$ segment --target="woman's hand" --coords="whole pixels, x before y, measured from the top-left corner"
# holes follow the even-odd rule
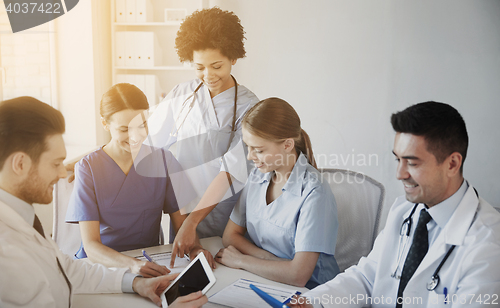
[[[313,305],[309,304],[307,304],[307,302],[306,298],[295,295],[294,296],[287,305],[288,307],[293,308],[313,308]]]
[[[197,245],[196,226],[198,225],[188,223],[187,219],[182,225],[177,233],[173,244],[173,248],[171,261],[170,268],[174,267],[176,257],[184,257],[185,254],[189,254],[193,248]]]
[[[241,264],[242,260],[245,255],[241,253],[238,249],[231,245],[230,245],[226,248],[220,249],[218,253],[216,254],[215,259],[216,261],[229,267],[238,269],[242,268]]]
[[[132,273],[141,275],[146,278],[156,277],[165,275],[169,273],[170,273],[170,271],[167,267],[156,264],[148,261],[144,261],[136,259],[136,261],[132,267],[130,267],[130,269]]]
[[[209,251],[205,249],[201,246],[200,245],[196,245],[191,251],[189,254],[191,260],[195,258],[200,252],[203,252],[208,262],[212,269],[215,269],[216,267],[216,263],[213,257]]]
[[[69,183],[73,182],[75,178],[74,168],[75,164],[79,161],[73,161],[75,162],[71,162],[65,165],[65,168],[68,173],[68,175],[67,179],[68,183]]]

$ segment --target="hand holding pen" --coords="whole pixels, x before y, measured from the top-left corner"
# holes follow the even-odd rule
[[[131,268],[131,272],[139,274],[147,278],[161,276],[170,273],[170,270],[165,266],[160,265],[156,262],[149,256],[145,250],[142,250],[142,254],[148,261],[144,261],[136,259],[135,265]]]

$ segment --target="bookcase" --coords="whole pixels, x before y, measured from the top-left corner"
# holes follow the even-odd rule
[[[167,93],[177,84],[194,78],[194,68],[188,63],[180,63],[174,48],[176,34],[183,18],[196,10],[208,8],[208,0],[112,0],[111,18],[112,56],[112,78],[113,84],[124,82],[135,84],[145,93],[151,106],[158,104],[163,96]]]

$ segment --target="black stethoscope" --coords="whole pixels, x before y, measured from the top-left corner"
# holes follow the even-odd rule
[[[175,124],[170,134],[170,136],[176,137],[180,129],[184,123],[193,107],[195,102],[196,94],[203,84],[202,81],[195,89],[192,94],[187,97],[183,103],[181,109],[178,114],[176,120],[175,118],[175,123],[178,123],[182,112],[188,104],[187,104],[190,99],[192,99],[188,107],[188,110],[182,121],[177,128]],[[231,142],[233,135],[236,130],[235,124],[236,120],[237,103],[238,85],[236,79],[231,75],[232,78],[235,84],[234,108],[231,134],[230,141]],[[229,146],[228,149],[229,151]]]
[[[416,210],[418,203],[416,203],[408,217],[404,220],[400,229],[400,242],[398,247],[398,253],[397,266],[394,272],[391,276],[393,278],[400,279],[402,275],[397,275],[402,260],[403,254],[409,242],[409,237],[412,225],[412,217]],[[457,245],[452,245],[449,249],[444,257],[436,269],[431,277],[431,279],[426,285],[427,291],[432,291],[436,289],[440,282],[439,272],[442,267],[449,257]],[[474,188],[477,197],[479,197],[476,189]],[[401,245],[404,240],[403,249],[401,249]],[[406,237],[406,240],[403,238]]]
[[[196,94],[203,84],[202,81],[195,89],[192,94],[187,97],[183,103],[181,109],[178,114],[172,130],[169,135],[176,138],[180,129],[184,123],[193,107],[196,98]],[[238,84],[235,78],[231,75],[235,85],[234,106],[232,124],[228,145],[226,152],[229,151],[234,134],[236,131],[236,122],[237,106],[238,88]],[[183,111],[187,104],[190,99],[192,99],[188,107],[188,110],[184,118],[177,128],[176,127],[175,123],[178,123],[180,117]],[[224,165],[224,169],[228,170],[228,167],[226,161],[222,155],[221,157],[221,161]],[[234,188],[232,184],[230,186],[232,194],[235,195],[236,193]],[[227,173],[228,182],[231,183],[231,177]]]

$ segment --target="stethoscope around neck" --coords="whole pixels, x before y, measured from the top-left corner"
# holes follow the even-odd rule
[[[412,225],[412,217],[416,210],[418,203],[416,203],[408,217],[404,220],[400,229],[400,242],[398,246],[398,253],[397,266],[391,277],[400,280],[401,276],[397,274],[401,264],[403,254],[409,242],[409,237]],[[436,289],[440,282],[439,272],[444,264],[447,260],[457,245],[452,245],[448,250],[446,254],[443,258],[431,277],[430,281],[426,285],[427,291],[432,291]],[[474,188],[477,197],[479,197],[476,189]],[[400,248],[403,243],[403,249]]]
[[[397,279],[401,279],[401,275],[398,275],[398,272],[401,266],[401,262],[403,258],[403,254],[409,242],[411,228],[412,226],[412,219],[413,215],[417,209],[418,203],[415,203],[409,215],[405,219],[401,225],[401,229],[399,231],[399,236],[398,254],[397,267],[391,275],[391,277]],[[452,245],[448,250],[448,251],[435,270],[426,286],[428,291],[434,291],[438,286],[441,279],[439,276],[439,272],[452,253],[456,246],[457,245]],[[474,188],[477,196],[480,197],[475,188]],[[404,247],[401,250],[401,245]]]
[[[398,275],[398,272],[401,267],[401,262],[403,258],[404,251],[405,251],[409,242],[409,236],[411,231],[412,225],[412,218],[418,206],[418,203],[416,203],[408,217],[404,220],[400,229],[400,241],[398,247],[398,252],[397,267],[391,275],[391,278],[400,279],[402,275]],[[453,251],[457,245],[452,245],[454,246],[450,247],[447,253],[438,266],[431,277],[431,280],[426,284],[427,290],[431,291],[435,290],[438,285],[440,281],[439,272],[442,267],[450,255]],[[403,246],[401,250],[402,244]]]
[[[176,117],[172,131],[170,132],[170,136],[177,137],[179,131],[186,120],[194,105],[196,97],[196,94],[203,84],[202,81],[195,89],[184,101],[181,106],[181,108]],[[237,102],[238,90],[238,85],[236,79],[231,75],[235,85],[234,106],[232,124],[232,128],[230,142],[234,133],[236,129],[235,125],[236,121]],[[188,102],[191,98],[191,102],[189,104],[187,112],[183,119],[181,123],[177,126],[180,117],[183,111],[188,104]],[[228,149],[229,151],[229,146]]]

